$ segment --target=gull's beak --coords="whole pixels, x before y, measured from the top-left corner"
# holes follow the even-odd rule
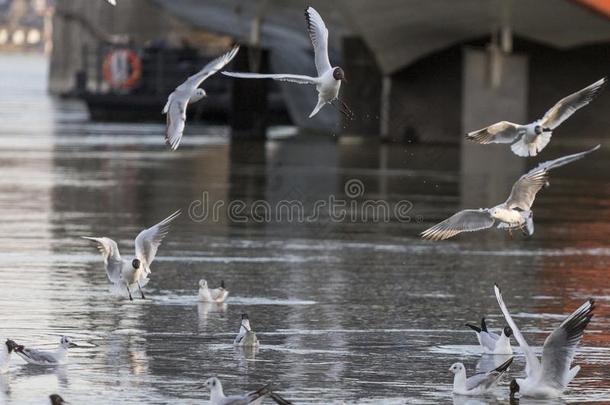
[[[70,348],[75,348],[80,347],[80,346],[74,343],[70,342],[69,345]]]

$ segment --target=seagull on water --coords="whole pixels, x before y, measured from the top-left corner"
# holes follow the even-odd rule
[[[461,363],[454,363],[449,370],[454,374],[453,393],[460,395],[475,396],[485,394],[494,388],[512,363],[513,359],[512,357],[498,367],[488,372],[474,374],[472,377],[467,378],[465,366]]]
[[[241,317],[240,329],[237,335],[234,340],[234,345],[239,346],[249,346],[247,347],[259,346],[259,342],[255,334],[252,330],[249,319],[248,315],[244,313]]]
[[[548,185],[548,172],[552,169],[559,167],[580,159],[599,148],[600,144],[590,150],[566,156],[542,163],[519,178],[512,188],[511,193],[506,201],[492,208],[468,209],[460,211],[449,218],[437,224],[421,233],[422,238],[432,240],[444,240],[463,232],[471,232],[490,228],[497,224],[498,228],[510,231],[516,228],[520,229],[530,237],[534,231],[533,214],[531,207],[539,190]]]
[[[187,105],[198,101],[207,96],[205,90],[199,87],[203,81],[214,74],[230,62],[236,56],[240,46],[236,46],[228,52],[210,62],[197,73],[189,77],[185,82],[180,85],[170,94],[164,107],[161,113],[166,114],[167,120],[165,139],[172,150],[176,150],[180,144],[185,126]]]
[[[60,395],[56,394],[53,394],[49,396],[49,397],[51,405],[59,405],[68,404]]]
[[[0,373],[6,373],[9,368],[9,363],[11,354],[19,347],[13,340],[7,339],[4,345],[0,349]]]
[[[141,294],[142,299],[145,299],[142,289],[149,281],[148,277],[151,272],[150,266],[154,259],[158,249],[162,241],[169,231],[170,223],[180,215],[181,211],[178,210],[162,221],[155,225],[140,232],[135,240],[135,258],[131,259],[123,259],[120,254],[117,244],[114,240],[106,237],[82,237],[85,239],[91,240],[97,243],[99,250],[102,254],[108,278],[118,288],[126,287],[130,300],[133,300],[130,290],[137,286]]]
[[[220,303],[224,302],[229,294],[229,291],[225,289],[224,281],[222,279],[219,288],[210,289],[206,280],[202,279],[199,282],[200,289],[199,287],[198,297],[199,301],[206,302],[211,302]]]
[[[517,124],[506,121],[502,121],[485,128],[467,134],[466,139],[482,144],[496,143],[511,144],[512,151],[517,155],[522,157],[535,156],[549,143],[553,131],[579,109],[589,104],[605,86],[608,80],[604,77],[591,85],[562,99],[546,112],[543,118],[526,125]]]
[[[497,300],[507,322],[511,327],[518,343],[525,356],[526,362],[526,378],[513,379],[510,384],[510,396],[513,400],[517,392],[524,396],[542,398],[556,398],[560,396],[579,371],[581,366],[570,367],[578,345],[593,315],[593,311],[595,307],[593,299],[589,299],[560,324],[544,341],[541,362],[527,343],[511,316],[503,300],[500,288],[495,284],[494,289]]]
[[[353,119],[354,114],[344,102],[338,98],[341,81],[346,82],[344,70],[340,67],[333,67],[330,63],[328,52],[328,30],[324,22],[318,12],[312,7],[308,7],[305,12],[306,21],[309,35],[314,48],[315,64],[317,72],[317,76],[313,76],[289,74],[267,74],[234,72],[222,71],[222,74],[230,77],[250,79],[270,79],[291,82],[301,84],[315,85],[318,92],[318,102],[308,118],[314,117],[325,104],[331,104],[349,119]],[[337,100],[341,105],[336,104]]]
[[[508,326],[504,327],[500,335],[496,333],[488,331],[485,318],[482,318],[480,327],[466,322],[465,326],[469,327],[475,332],[480,345],[484,352],[489,354],[508,355],[514,354],[510,342],[510,337],[512,334],[512,329]]]
[[[69,348],[79,347],[68,337],[62,336],[60,340],[59,346],[56,351],[43,351],[41,350],[28,348],[21,345],[17,345],[14,350],[17,355],[30,364],[46,366],[63,364],[66,362]]]
[[[267,384],[255,391],[250,392],[243,395],[239,395],[225,396],[220,380],[214,376],[205,381],[205,385],[210,391],[210,405],[236,405],[257,404],[261,404],[266,397],[270,398],[278,404],[283,405],[290,405],[291,403],[272,391]]]
[[[117,5],[116,0],[106,0],[107,2],[113,6],[116,6]]]

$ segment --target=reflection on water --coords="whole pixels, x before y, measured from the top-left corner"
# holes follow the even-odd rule
[[[482,360],[474,334],[462,325],[485,314],[495,326],[503,324],[491,287],[499,281],[515,318],[532,345],[541,345],[546,334],[587,297],[599,297],[599,308],[575,360],[583,369],[566,396],[566,401],[602,400],[610,396],[607,380],[610,281],[605,275],[609,265],[610,155],[603,149],[581,162],[553,173],[550,186],[535,201],[536,235],[530,239],[483,232],[436,244],[417,239],[421,230],[461,208],[460,153],[457,148],[349,143],[307,136],[261,144],[228,145],[225,129],[189,125],[182,149],[171,154],[162,143],[162,125],[89,123],[80,103],[48,98],[44,92],[43,61],[37,57],[2,56],[1,142],[0,221],[0,334],[35,346],[53,345],[62,333],[91,347],[72,350],[68,366],[40,370],[13,359],[9,374],[0,376],[0,403],[33,404],[55,391],[74,403],[198,403],[208,395],[199,387],[208,376],[219,375],[228,392],[242,392],[272,381],[282,394],[298,403],[449,403],[497,403],[493,397],[482,401],[451,396],[452,374],[446,369],[459,360],[472,372]],[[217,221],[196,222],[180,216],[160,249],[147,290],[149,299],[130,302],[112,296],[98,253],[80,235],[113,235],[124,253],[130,255],[136,233],[178,208],[185,210],[206,191],[211,201],[278,201],[298,198],[308,210],[317,201],[333,195],[352,203],[343,186],[349,179],[360,179],[365,189],[355,200],[411,201],[410,222],[333,221],[327,211],[314,223],[282,221],[234,223],[222,212]],[[248,312],[263,346],[248,353],[232,345],[242,312]],[[197,302],[198,280],[225,280],[231,295],[223,306]],[[545,150],[545,159],[575,150],[552,145]],[[518,354],[510,376],[523,375],[524,359]],[[507,401],[506,381],[496,392],[501,401]],[[498,186],[508,194],[514,178]]]

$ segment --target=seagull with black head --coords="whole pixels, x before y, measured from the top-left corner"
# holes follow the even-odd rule
[[[148,277],[151,273],[150,267],[163,240],[169,231],[170,224],[181,214],[180,209],[157,224],[140,232],[135,239],[135,257],[126,259],[122,258],[119,251],[117,243],[112,239],[105,237],[82,237],[85,239],[93,241],[97,243],[98,249],[102,254],[108,279],[114,284],[116,288],[126,288],[130,300],[134,300],[130,291],[136,287],[139,289],[142,299],[146,299],[142,289],[149,281]]]
[[[232,77],[247,79],[270,79],[301,84],[315,85],[318,93],[318,100],[316,105],[309,116],[310,118],[317,114],[322,107],[327,104],[331,104],[349,119],[354,119],[354,114],[344,102],[338,98],[340,87],[342,82],[347,82],[344,71],[341,67],[331,65],[328,53],[328,38],[329,32],[323,20],[318,12],[312,7],[308,7],[305,12],[308,31],[314,50],[315,55],[314,59],[317,72],[317,76],[313,76],[290,74],[265,74],[222,71],[221,74]]]

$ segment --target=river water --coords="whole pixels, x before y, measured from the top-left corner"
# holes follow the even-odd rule
[[[551,187],[542,191],[534,206],[537,230],[531,239],[488,231],[436,243],[419,240],[418,233],[463,206],[465,200],[459,148],[447,146],[382,145],[313,135],[292,137],[290,128],[274,128],[275,137],[264,144],[229,145],[227,128],[188,124],[183,146],[175,153],[163,146],[163,124],[90,123],[82,103],[50,98],[46,93],[46,60],[40,56],[2,55],[0,59],[0,338],[12,338],[23,344],[52,349],[62,334],[84,347],[72,349],[66,366],[47,368],[27,365],[14,356],[8,373],[0,376],[0,404],[39,404],[51,393],[58,393],[73,404],[200,403],[209,397],[202,383],[210,376],[218,376],[229,394],[244,392],[269,382],[284,396],[299,404],[377,403],[381,404],[506,403],[508,396],[507,378],[490,398],[471,400],[452,396],[450,365],[461,360],[471,374],[479,362],[494,362],[481,356],[474,334],[462,325],[485,316],[495,330],[505,325],[493,294],[493,282],[501,284],[507,304],[531,345],[541,346],[547,334],[588,297],[597,297],[598,307],[574,362],[583,368],[564,396],[565,402],[610,402],[609,362],[610,234],[610,153],[607,148],[552,174]],[[109,236],[117,241],[124,257],[133,254],[133,240],[139,231],[158,222],[177,209],[184,210],[164,242],[153,265],[146,300],[117,298],[110,290],[99,253],[82,236]],[[242,312],[247,312],[262,344],[257,351],[236,349],[232,345]],[[197,303],[197,283],[203,277],[213,286],[224,280],[231,294],[223,306]],[[593,146],[556,143],[542,153],[549,159]],[[518,352],[509,376],[524,375],[524,359]],[[366,201],[381,201],[391,214],[367,208]],[[499,182],[500,202],[509,193],[511,182]],[[295,210],[278,207],[282,200],[301,201]],[[247,207],[231,212],[230,205]]]

